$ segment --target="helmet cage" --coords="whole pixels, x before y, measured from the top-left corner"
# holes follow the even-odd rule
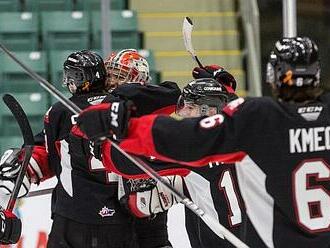
[[[149,75],[149,67],[148,63],[145,58],[138,54],[136,50],[129,49],[121,51],[117,54],[112,54],[105,62],[108,78],[108,83],[111,87],[115,87],[124,83],[139,83],[144,84],[148,83],[151,79]]]
[[[199,112],[201,116],[207,115],[209,109],[213,107],[217,109],[217,113],[220,113],[223,108],[227,103],[229,99],[228,95],[225,94],[208,96],[194,95],[190,94],[188,97],[183,91],[183,93],[178,99],[176,107],[176,112],[179,116],[182,110],[187,107],[197,107],[199,108]]]
[[[84,83],[85,82],[90,80],[87,78],[84,70],[78,67],[72,66],[66,66],[63,72],[63,86],[67,86],[67,85],[72,83],[76,85],[78,87]]]

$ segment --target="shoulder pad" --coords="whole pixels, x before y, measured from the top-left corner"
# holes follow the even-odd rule
[[[168,88],[177,89],[179,89],[179,85],[178,87],[177,83],[170,81],[165,81],[163,82],[162,82],[158,85],[160,86]]]
[[[245,102],[244,98],[240,98],[242,97],[238,98],[237,99],[230,102],[224,107],[222,111],[228,115],[229,116],[233,116],[234,113],[238,110],[239,106]]]

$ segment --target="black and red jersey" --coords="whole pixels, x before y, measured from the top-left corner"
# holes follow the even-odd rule
[[[251,247],[329,247],[330,243],[330,106],[330,94],[324,94],[316,101],[303,104],[283,103],[267,97],[259,98],[238,99],[228,104],[221,114],[205,118],[197,118],[178,120],[164,116],[152,115],[131,119],[127,138],[121,142],[120,146],[126,151],[136,155],[145,156],[168,162],[182,164],[178,167],[161,165],[163,170],[167,173],[177,173],[188,168],[195,170],[212,162],[235,163],[239,188],[247,212],[248,222],[252,224],[253,229],[247,229],[246,242]],[[105,165],[107,165],[112,144],[105,143],[103,147],[103,157]]]
[[[132,219],[122,208],[119,204],[117,188],[117,175],[111,172],[107,172],[102,162],[94,157],[95,150],[92,143],[83,137],[70,134],[73,127],[72,120],[73,114],[64,106],[60,103],[57,103],[50,108],[45,117],[45,136],[48,161],[49,166],[56,175],[58,182],[53,192],[52,199],[52,213],[71,219],[81,223],[92,224],[115,224]],[[74,95],[69,99],[82,109],[104,102],[110,102],[116,99],[131,99],[137,107],[137,116],[149,113],[167,113],[174,110],[178,96],[180,95],[180,90],[175,83],[164,83],[159,86],[132,84],[123,85],[110,94],[94,93],[79,95]],[[140,100],[141,95],[145,98],[148,105],[143,104]]]

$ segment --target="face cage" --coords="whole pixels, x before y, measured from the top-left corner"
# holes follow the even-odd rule
[[[199,101],[199,99],[193,100],[185,100],[183,96],[181,95],[178,100],[177,103],[175,112],[178,115],[185,118],[188,117],[192,117],[209,116],[213,114],[209,111],[213,109],[211,108],[215,108],[216,110],[214,114],[220,113],[223,108],[227,103],[229,99],[225,96],[223,100],[218,100],[217,103],[212,104],[212,102],[211,102],[207,104],[205,103],[210,101],[207,100]]]
[[[115,88],[119,85],[126,83],[139,83],[144,85],[145,84],[149,82],[149,78],[148,73],[147,73],[143,71],[138,71],[137,69],[124,65],[117,63],[111,63],[110,66],[107,62],[106,66],[108,82],[111,88]]]
[[[74,94],[79,89],[84,89],[84,88],[88,89],[90,85],[90,79],[86,77],[86,71],[78,67],[71,66],[67,66],[65,70],[64,68],[63,75],[63,79],[62,86],[68,88],[71,93]]]

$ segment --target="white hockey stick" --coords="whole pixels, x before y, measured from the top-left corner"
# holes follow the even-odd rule
[[[182,31],[184,43],[186,50],[190,53],[192,57],[197,63],[200,68],[204,68],[197,56],[192,44],[192,36],[193,24],[192,20],[188,17],[185,17],[183,22]]]
[[[239,239],[217,221],[197,206],[197,205],[184,195],[174,188],[154,170],[140,159],[131,155],[130,155],[120,148],[116,143],[112,142],[112,146],[120,152],[124,156],[152,178],[158,181],[170,191],[174,195],[188,208],[192,211],[198,216],[209,226],[211,230],[221,238],[225,238],[231,243],[235,246],[241,248],[247,248],[248,246]],[[45,79],[33,71],[27,66],[22,62],[3,45],[0,42],[0,48],[12,59],[20,66],[21,66],[28,75],[34,79],[44,88],[52,95],[54,96],[65,106],[74,114],[77,115],[82,111],[77,105],[68,99],[59,91],[51,84]]]

